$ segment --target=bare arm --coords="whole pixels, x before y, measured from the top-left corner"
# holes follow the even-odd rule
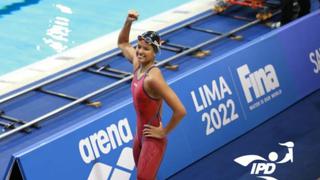
[[[164,137],[172,131],[179,123],[186,114],[186,112],[185,108],[175,93],[168,85],[163,78],[160,70],[156,68],[155,68],[150,71],[148,78],[149,77],[146,82],[146,86],[153,91],[152,95],[154,96],[163,98],[168,105],[172,109],[173,113],[166,127],[162,127],[162,125],[158,126],[160,127],[156,127],[149,125],[145,125],[144,134],[147,137],[162,138]]]
[[[124,55],[134,66],[135,67],[137,66],[137,62],[135,56],[135,50],[131,45],[129,42],[129,38],[132,22],[133,24],[133,21],[137,20],[138,16],[138,13],[134,11],[130,10],[132,11],[129,11],[124,25],[118,37],[118,46],[121,50]]]

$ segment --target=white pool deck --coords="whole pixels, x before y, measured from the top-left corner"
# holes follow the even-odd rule
[[[42,79],[83,62],[89,59],[111,50],[117,47],[117,40],[120,29],[111,33],[78,46],[56,55],[49,57],[37,62],[6,74],[0,77],[0,96],[5,95],[15,90],[23,87],[29,84]],[[194,0],[170,10],[147,19],[140,22],[139,21],[134,23],[130,35],[130,41],[135,40],[138,35],[148,30],[152,30],[157,31],[206,11],[212,9],[216,0]]]

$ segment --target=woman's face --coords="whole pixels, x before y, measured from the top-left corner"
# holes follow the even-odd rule
[[[136,49],[136,55],[138,59],[139,62],[143,64],[147,64],[151,61],[153,62],[155,57],[155,53],[151,45],[147,43],[143,40],[139,40]]]

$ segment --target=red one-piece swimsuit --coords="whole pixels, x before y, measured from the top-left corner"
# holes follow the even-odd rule
[[[156,66],[151,66],[140,79],[138,79],[137,70],[135,71],[131,86],[131,90],[133,95],[133,101],[136,112],[137,119],[136,124],[137,129],[136,134],[134,140],[133,150],[133,154],[135,162],[137,169],[137,180],[155,180],[157,172],[159,168],[166,148],[167,140],[166,138],[161,139],[146,137],[143,136],[143,130],[145,124],[149,124],[158,127],[161,121],[161,116],[162,100],[153,98],[148,95],[144,88],[144,81],[150,70]]]

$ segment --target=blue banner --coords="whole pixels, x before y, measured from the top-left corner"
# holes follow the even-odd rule
[[[306,31],[306,27],[320,27],[319,11],[294,23],[290,26],[285,27],[270,33],[238,49],[216,62],[190,72],[187,76],[171,84],[185,105],[188,110],[188,115],[176,132],[173,132],[172,139],[169,145],[165,160],[168,164],[165,163],[160,172],[163,174],[172,174],[183,168],[178,162],[184,162],[189,161],[184,167],[197,160],[265,121],[312,92],[320,88],[320,37],[316,28],[311,28]],[[174,145],[182,140],[187,140],[187,146]],[[303,34],[308,34],[308,36],[297,36],[297,33]],[[181,154],[181,149],[186,152]],[[302,42],[303,48],[299,48]],[[186,159],[186,153],[190,156]],[[303,33],[300,30],[304,29]]]
[[[298,90],[299,96],[304,96],[310,93],[319,88],[320,70],[320,39],[319,32],[320,24],[319,17],[320,13],[319,10],[305,17],[298,21],[293,23],[294,28],[291,28],[291,26],[286,27],[281,34],[281,36],[276,36],[278,47],[282,50],[285,58],[282,60],[286,62],[287,68],[291,76],[290,80],[294,83],[296,89]]]
[[[108,115],[102,114],[90,118],[91,123],[79,127],[71,132],[52,139],[47,139],[39,143],[37,147],[32,147],[15,155],[22,167],[23,175],[26,179],[43,179],[44,176],[47,179],[103,179],[111,178],[120,179],[128,179],[135,176],[134,165],[132,154],[132,142],[135,132],[135,118],[132,104],[129,104],[114,112]]]

